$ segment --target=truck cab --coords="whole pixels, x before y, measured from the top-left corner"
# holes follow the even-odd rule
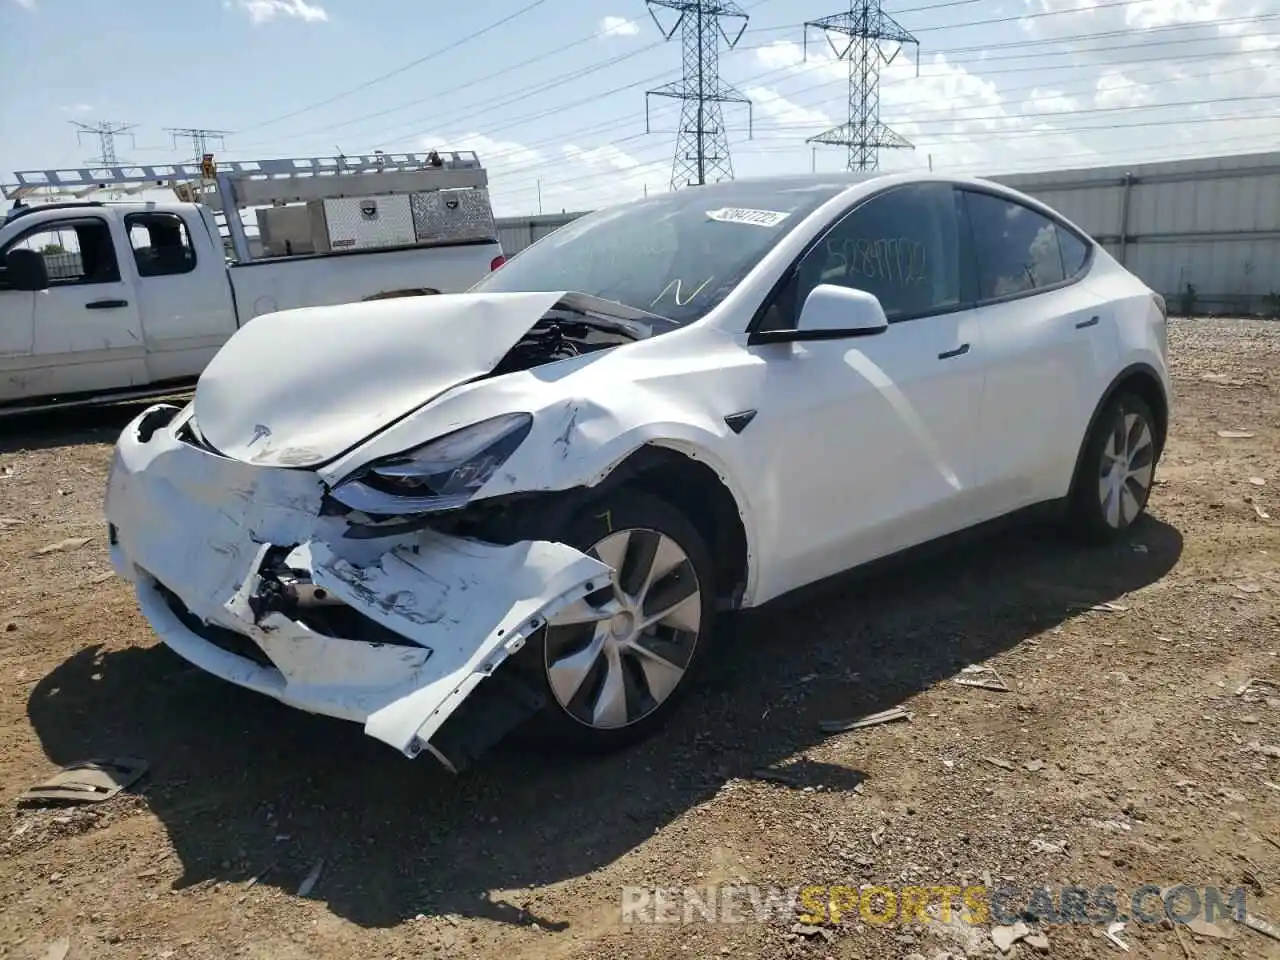
[[[133,388],[195,376],[237,327],[221,243],[206,211],[194,204],[144,202],[117,204],[85,202],[25,208],[10,216],[0,231],[0,403],[27,398],[76,395]]]
[[[219,168],[209,156],[202,163],[19,172],[4,196],[17,202],[0,227],[0,417],[44,408],[168,394],[189,386],[238,327],[262,315],[293,308],[465,291],[504,262],[489,198],[487,174],[474,152],[415,154],[231,162]],[[96,202],[82,198],[99,189],[134,195],[168,186],[177,201]],[[255,210],[261,244],[253,252],[242,217]],[[60,193],[77,199],[27,207],[25,197]]]

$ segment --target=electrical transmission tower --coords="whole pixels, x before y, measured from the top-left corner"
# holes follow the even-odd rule
[[[180,138],[189,140],[192,148],[192,157],[198,165],[209,152],[209,144],[210,140],[216,140],[221,148],[224,144],[223,138],[231,132],[201,128],[166,128],[166,132],[170,133],[175,149]]]
[[[670,41],[678,29],[681,33],[682,79],[646,92],[646,132],[649,128],[649,97],[656,96],[682,100],[682,108],[671,181],[672,189],[733,179],[733,169],[723,117],[722,103],[747,104],[751,129],[751,101],[734,87],[722,81],[719,75],[720,40],[731,50],[738,44],[750,18],[734,0],[645,0],[652,18],[665,39]],[[678,15],[669,28],[663,26],[656,8],[664,8]],[[741,20],[738,31],[731,36],[724,22]]]
[[[806,56],[811,27],[821,30],[837,60],[848,61],[849,77],[848,122],[808,139],[807,143],[848,146],[848,170],[865,171],[878,169],[880,148],[914,148],[910,141],[880,122],[880,68],[893,62],[905,44],[916,45],[918,70],[919,43],[915,37],[881,9],[880,0],[851,0],[850,11],[804,23]],[[892,45],[892,53],[886,53],[885,45]]]
[[[128,134],[132,143],[133,137],[128,133],[135,125],[103,121],[92,126],[78,121],[69,121],[77,130],[77,138],[80,143],[84,135],[89,134],[98,137],[99,155],[86,161],[88,163],[105,167],[115,166],[119,164],[115,148],[115,136]]]

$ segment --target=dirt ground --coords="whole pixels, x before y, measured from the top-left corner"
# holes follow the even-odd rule
[[[1141,885],[1245,888],[1249,914],[1280,924],[1280,323],[1206,320],[1172,324],[1177,410],[1149,515],[1124,544],[1101,551],[1076,547],[1048,529],[1013,532],[900,571],[840,584],[797,605],[724,622],[713,669],[662,736],[622,755],[590,760],[549,759],[506,747],[460,777],[402,757],[347,724],[302,714],[204,675],[157,644],[107,560],[100,503],[114,435],[137,407],[0,426],[0,957],[67,958],[571,958],[1000,956],[984,923],[879,923],[854,911],[837,924],[801,926],[788,909],[758,922],[621,923],[623,886],[875,884],[1117,887],[1122,911]],[[1041,924],[1051,958],[1278,958],[1280,943],[1227,918],[1196,929],[1130,920],[1113,945],[1100,924]],[[132,792],[91,808],[27,809],[18,794],[69,761],[119,754],[147,758],[152,769]],[[911,720],[827,736],[818,720],[858,716],[900,705]],[[997,668],[1007,693],[956,683],[970,664]],[[782,783],[758,778],[756,770],[789,764]],[[42,547],[85,536],[88,544],[37,555]],[[304,877],[324,861],[310,894],[297,895]],[[1020,942],[1010,955],[1033,956],[1045,946]],[[1237,695],[1249,677],[1278,684]]]

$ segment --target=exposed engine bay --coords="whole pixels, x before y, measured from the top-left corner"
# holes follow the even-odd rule
[[[660,332],[653,323],[622,320],[582,311],[554,308],[527,332],[490,373],[491,377],[512,373],[646,339]],[[652,320],[670,323],[655,316]]]

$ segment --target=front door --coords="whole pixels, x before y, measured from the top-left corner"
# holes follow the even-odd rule
[[[981,333],[971,312],[962,308],[959,229],[955,194],[948,184],[902,186],[871,198],[843,218],[800,263],[767,325],[788,327],[808,292],[819,283],[842,284],[876,294],[891,322],[885,333],[856,339],[752,346],[766,368],[758,414],[741,438],[757,446],[752,455],[778,480],[761,512],[760,538],[779,561],[769,567],[775,582],[757,584],[757,603],[797,586],[960,529],[971,523],[973,448],[983,384]]]
[[[19,247],[41,252],[51,281],[48,289],[31,294],[33,323],[30,363],[23,375],[23,398],[62,396],[140,385],[146,382],[146,353],[133,284],[124,278],[110,224],[103,217],[83,215],[35,224],[0,252],[0,257]]]

